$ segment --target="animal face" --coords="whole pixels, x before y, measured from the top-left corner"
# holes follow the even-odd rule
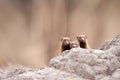
[[[68,37],[64,37],[60,40],[62,41],[62,45],[66,46],[70,45],[70,38]]]
[[[78,48],[79,45],[78,42],[74,41],[71,41],[70,44],[70,48]]]
[[[87,36],[85,35],[81,35],[77,36],[78,43],[79,42],[86,42],[87,38]]]

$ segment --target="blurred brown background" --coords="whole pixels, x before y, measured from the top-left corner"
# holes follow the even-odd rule
[[[45,66],[47,65],[48,61],[51,57],[55,56],[60,53],[60,40],[62,36],[68,36],[72,38],[72,40],[76,40],[76,36],[80,34],[86,34],[88,37],[88,41],[91,48],[99,48],[102,43],[116,35],[119,34],[120,30],[120,0],[0,0],[0,67],[4,67],[9,65],[10,64],[19,64],[30,67],[36,68],[40,67]]]

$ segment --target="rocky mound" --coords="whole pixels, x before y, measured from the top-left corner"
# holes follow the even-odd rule
[[[104,43],[100,49],[90,49],[74,48],[70,50],[65,51],[57,56],[53,58],[49,61],[49,63],[48,67],[43,68],[38,70],[34,70],[27,68],[23,68],[12,70],[0,70],[0,80],[120,80],[120,35],[117,35],[116,37],[111,40],[108,41]]]

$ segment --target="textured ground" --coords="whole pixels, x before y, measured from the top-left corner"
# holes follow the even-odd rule
[[[86,49],[76,48],[69,50],[65,51],[57,56],[53,58],[49,61],[49,63],[48,67],[42,68],[38,70],[33,70],[29,68],[20,68],[12,70],[0,70],[0,80],[120,80],[120,35],[117,35],[116,37],[111,40],[109,40],[102,45],[99,49]]]

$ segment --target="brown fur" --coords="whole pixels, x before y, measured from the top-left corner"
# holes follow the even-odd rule
[[[87,36],[85,35],[81,35],[77,36],[77,39],[79,43],[80,48],[88,49],[89,47],[88,48]]]
[[[65,51],[66,50],[70,50],[70,38],[68,37],[64,37],[61,39],[62,43],[61,48],[61,52]]]
[[[70,48],[78,48],[79,46],[78,42],[76,41],[71,41],[70,44]]]

